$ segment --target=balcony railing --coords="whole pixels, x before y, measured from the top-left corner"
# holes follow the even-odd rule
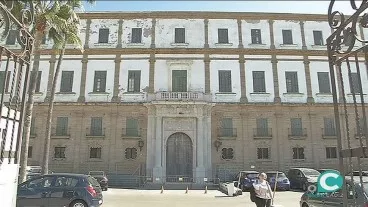
[[[182,100],[191,101],[204,101],[205,99],[205,97],[203,93],[201,92],[157,92],[155,98],[156,100],[161,101],[184,101]]]
[[[322,128],[322,137],[325,138],[336,138],[336,129],[334,128]]]
[[[105,137],[105,128],[86,128],[86,137]]]
[[[52,132],[51,136],[54,138],[69,137],[70,137],[70,128],[62,128],[54,127],[52,128]]]
[[[305,128],[290,128],[288,129],[289,133],[289,138],[296,137],[300,138],[303,137],[307,137],[307,129]]]
[[[221,137],[237,137],[237,129],[235,128],[219,128],[218,131],[218,136]]]
[[[253,130],[253,134],[254,138],[272,138],[272,128],[254,128]]]
[[[122,137],[141,137],[141,130],[138,128],[122,128]]]

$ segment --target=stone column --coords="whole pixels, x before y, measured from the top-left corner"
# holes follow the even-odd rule
[[[211,126],[211,119],[212,105],[207,105],[205,108],[204,126],[205,126],[204,132],[205,136],[204,143],[204,155],[205,169],[207,170],[206,175],[209,178],[211,178],[213,173],[212,170],[212,151],[213,143],[212,145]]]
[[[242,28],[242,24],[241,19],[237,19],[238,33],[238,37],[239,41],[238,48],[244,48],[243,43]]]
[[[114,61],[115,62],[114,79],[114,84],[113,93],[112,102],[120,102],[119,93],[119,78],[120,74],[121,60],[122,60],[121,55],[116,55],[116,57]]]
[[[273,28],[274,20],[269,20],[269,24],[270,36],[270,49],[273,50],[275,49],[274,36],[274,32]]]
[[[118,31],[118,41],[117,48],[122,48],[122,37],[123,29],[122,27],[123,21],[121,18],[118,22],[119,26]]]
[[[86,101],[85,97],[86,89],[86,83],[87,69],[88,59],[88,55],[84,54],[83,56],[82,63],[82,71],[81,75],[80,90],[80,96],[78,98],[78,102],[84,102]]]
[[[148,106],[149,109],[148,110],[149,116],[148,114],[147,133],[147,139],[146,143],[147,147],[146,165],[147,173],[145,173],[149,176],[152,176],[152,171],[151,171],[155,166],[155,160],[153,155],[155,155],[155,150],[154,152],[155,146],[155,123],[154,106]]]
[[[55,71],[56,56],[54,53],[51,57],[50,62],[49,60],[50,65],[49,69],[48,82],[46,96],[44,100],[44,102],[48,102],[50,98],[51,94],[51,93],[53,82]],[[61,77],[60,78],[61,80]]]
[[[306,82],[307,90],[307,103],[314,103],[314,99],[312,93],[311,85],[310,70],[310,62],[308,56],[309,55],[303,55],[304,62],[303,60],[305,71]],[[305,37],[304,21],[300,21],[300,25],[302,42],[302,49],[303,51],[307,51],[307,49]]]
[[[278,72],[277,65],[277,57],[274,52],[271,57],[272,68],[273,72],[274,91],[274,102],[277,103],[281,103],[281,100],[279,90]],[[269,20],[270,39],[270,48],[271,50],[275,50],[274,36],[274,32],[273,28],[274,20]]]
[[[211,84],[210,81],[211,77],[210,76],[211,72],[210,71],[210,58],[208,52],[205,52],[204,56],[204,60],[205,78],[205,94],[209,95],[211,93],[210,88],[211,87],[210,84]],[[208,19],[206,19],[204,20],[205,36],[205,42],[204,47],[205,49],[209,49],[208,36]]]
[[[155,166],[153,170],[153,176],[155,180],[153,180],[157,183],[156,178],[160,178],[160,181],[157,181],[160,182],[162,182],[163,173],[162,164],[162,153],[164,149],[162,147],[162,138],[163,140],[162,133],[162,116],[156,116],[156,125],[155,130],[156,128],[155,147]]]
[[[245,59],[243,54],[242,54],[240,55],[239,56],[239,63],[240,75],[241,91],[241,96],[240,100],[243,104],[244,103],[248,102],[246,94],[246,83],[245,66]]]
[[[204,131],[203,116],[199,116],[197,119],[197,141],[196,152],[197,156],[196,177],[197,180],[196,183],[202,183],[205,176],[204,159],[203,154],[204,144],[203,146],[204,138]]]
[[[152,52],[150,53],[149,64],[149,87],[148,92],[150,95],[148,96],[154,96],[154,87],[155,77],[154,79],[155,71],[155,60],[156,62],[155,55],[155,35],[156,19],[152,19],[152,26],[151,43],[151,48]]]

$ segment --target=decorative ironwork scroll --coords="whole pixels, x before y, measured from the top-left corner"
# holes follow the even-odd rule
[[[334,107],[335,121],[337,132],[337,142],[339,154],[339,164],[340,172],[350,176],[349,181],[362,183],[362,170],[364,163],[367,167],[368,149],[367,151],[368,142],[367,135],[366,102],[368,97],[362,83],[367,83],[368,73],[368,40],[364,36],[364,29],[368,27],[368,0],[359,1],[359,5],[356,0],[350,0],[350,5],[354,12],[351,16],[345,16],[342,12],[334,10],[335,0],[331,0],[328,10],[328,23],[332,30],[332,34],[327,39],[327,46]],[[348,205],[347,192],[345,184],[343,188],[344,207]],[[354,178],[354,169],[359,171],[359,178]]]
[[[23,124],[27,91],[30,73],[30,69],[32,50],[34,39],[28,29],[34,24],[34,9],[32,1],[16,1],[0,0],[0,52],[1,56],[0,61],[0,116],[1,120],[0,135],[0,164],[6,162],[15,164],[18,160],[22,136]],[[7,41],[12,38],[15,41]]]

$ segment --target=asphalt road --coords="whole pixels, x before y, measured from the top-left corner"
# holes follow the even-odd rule
[[[157,190],[138,190],[116,189],[110,189],[104,192],[104,203],[101,207],[216,207],[220,206],[243,207],[255,207],[255,204],[250,201],[249,194],[247,192],[240,196],[234,197],[230,197],[218,191],[210,190],[205,195],[204,191],[190,191],[186,194],[185,190],[165,190],[163,194]],[[297,192],[292,192],[276,192],[275,201],[275,206],[280,207],[298,207],[300,198],[303,193]]]

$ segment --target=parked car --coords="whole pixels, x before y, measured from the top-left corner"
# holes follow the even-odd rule
[[[360,172],[358,171],[353,171],[353,176],[360,176]],[[362,171],[362,176],[368,176],[368,171]],[[350,176],[351,174],[351,172],[348,172],[350,173],[346,174]]]
[[[274,189],[276,183],[276,190],[290,190],[290,182],[285,173],[278,171],[268,171],[267,173],[266,171],[267,179],[272,189]],[[276,174],[277,176],[277,183],[276,180]]]
[[[103,190],[107,191],[108,189],[108,180],[106,175],[104,171],[89,171],[89,173],[87,173],[98,181],[102,189]]]
[[[239,188],[243,191],[249,190],[253,183],[258,179],[259,173],[260,172],[254,171],[240,171],[237,175],[235,179],[237,186],[234,186]]]
[[[318,169],[317,171],[321,173],[323,173],[327,171],[337,171],[339,170],[331,169]]]
[[[295,189],[301,189],[306,192],[309,185],[314,184],[314,186],[317,182],[318,176],[321,174],[317,170],[308,168],[291,168],[288,172],[288,177],[290,181],[290,188]]]
[[[57,173],[53,174],[43,175],[24,182],[18,185],[17,200],[17,207],[34,206],[56,206],[89,207],[89,206],[98,207],[102,205],[103,201],[102,191],[98,182],[90,176],[86,175],[78,174]]]
[[[300,203],[300,207],[333,207],[342,206],[343,200],[341,190],[331,193],[324,193],[312,194],[308,192],[304,193],[301,198]],[[348,194],[348,206],[364,207],[368,206],[368,178],[363,178],[363,186],[360,185],[359,177],[354,177],[354,183],[351,181],[349,176],[346,176],[346,186]],[[354,196],[353,186],[355,189],[355,194]],[[356,203],[353,201],[356,200]]]

